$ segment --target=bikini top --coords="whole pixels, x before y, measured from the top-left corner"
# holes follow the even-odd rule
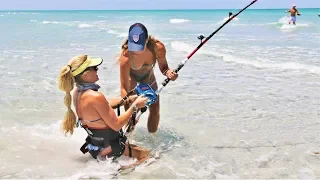
[[[156,62],[156,52],[155,54],[154,50],[149,50],[152,52],[153,56],[154,59],[152,64],[144,64],[139,68],[137,68],[134,62],[133,58],[130,58],[130,54],[128,54],[129,58],[130,59],[131,59],[132,66],[131,69],[136,70],[143,70],[143,68],[145,68],[152,67],[149,69],[151,69],[155,66]]]
[[[78,119],[77,126],[81,125],[82,127],[82,122],[96,122],[102,120],[104,120],[100,117],[99,119],[93,120],[86,120],[82,119],[82,116],[80,106],[80,99],[82,95],[86,90],[90,89],[96,91],[100,88],[100,86],[96,84],[87,83],[87,84],[82,85],[78,85],[78,92],[76,96],[76,110],[78,115]],[[102,128],[105,129],[109,129],[109,127],[107,128]],[[89,128],[88,126],[84,125],[85,126]],[[94,128],[93,128],[91,129],[96,129]]]

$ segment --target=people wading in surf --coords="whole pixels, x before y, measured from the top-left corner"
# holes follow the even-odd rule
[[[300,15],[299,16],[301,15],[296,7],[296,6],[297,5],[293,4],[291,9],[287,10],[289,11],[285,11],[286,13],[290,13],[290,15],[291,15],[289,19],[289,24],[292,22],[295,26],[296,24],[296,15]]]

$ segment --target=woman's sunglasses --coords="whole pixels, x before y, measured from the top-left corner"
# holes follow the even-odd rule
[[[90,70],[98,71],[98,66],[92,66],[94,67],[89,67],[84,71],[92,71]]]

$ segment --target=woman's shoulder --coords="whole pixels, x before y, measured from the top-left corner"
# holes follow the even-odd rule
[[[85,98],[92,103],[103,102],[107,101],[106,100],[106,99],[103,93],[96,91],[91,90],[87,91],[85,95],[87,96]]]
[[[124,49],[123,51],[122,49],[121,57],[129,57],[129,53],[128,49]]]
[[[160,42],[160,40],[153,37],[151,38],[156,47],[160,47],[165,45],[163,44],[161,40]]]
[[[166,50],[165,46],[161,41],[157,40],[156,39],[155,46],[155,50],[157,58],[160,56],[164,56],[166,52]]]
[[[128,49],[124,49],[126,50],[123,50],[120,57],[118,62],[120,65],[120,67],[123,67],[128,64],[129,56],[129,54]]]

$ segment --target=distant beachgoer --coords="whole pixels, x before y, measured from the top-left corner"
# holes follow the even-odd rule
[[[290,15],[291,15],[289,19],[289,24],[292,22],[295,26],[296,22],[296,15],[300,15],[299,16],[301,15],[296,7],[296,6],[297,5],[293,4],[291,9],[287,11],[284,12],[289,13],[290,11]]]

